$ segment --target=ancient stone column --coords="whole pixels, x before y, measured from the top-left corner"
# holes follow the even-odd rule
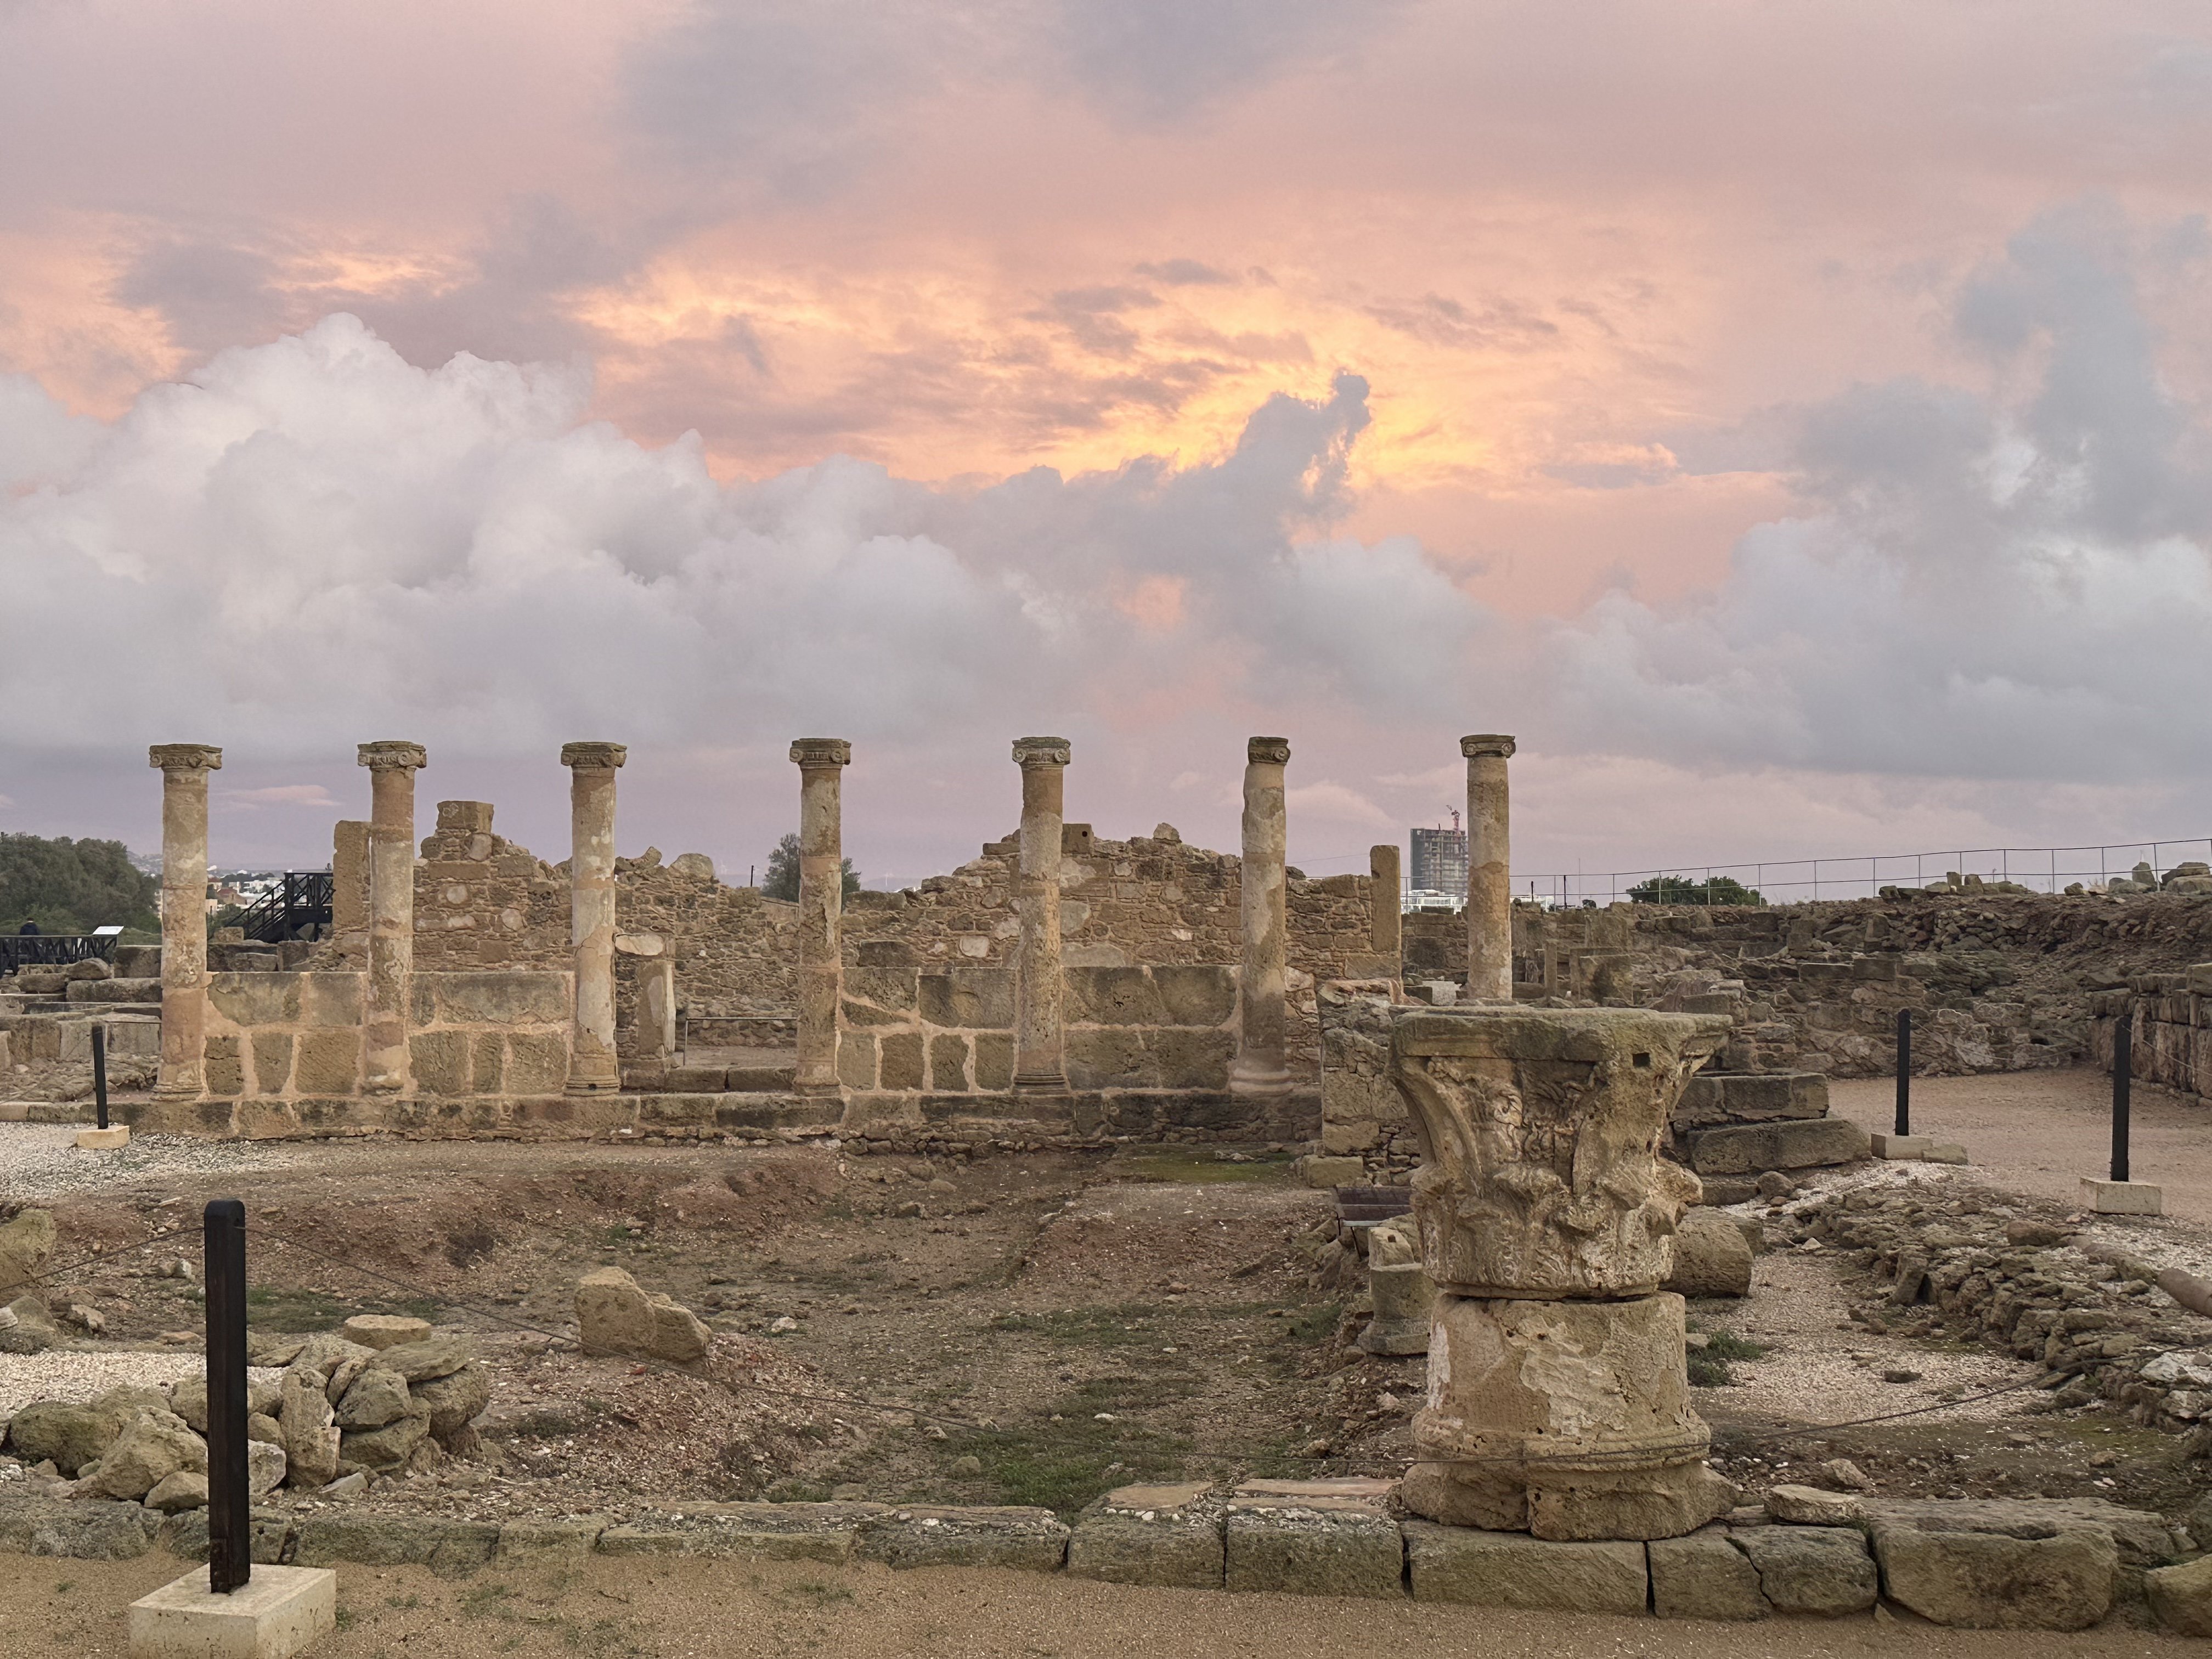
[[[793,740],[789,758],[801,769],[800,821],[800,875],[798,926],[798,1052],[794,1090],[800,1094],[822,1095],[839,1093],[837,1070],[838,1020],[842,981],[840,931],[842,891],[841,773],[851,758],[850,743],[842,739],[816,738]]]
[[[365,1093],[399,1093],[408,1087],[410,1079],[408,1029],[412,963],[415,845],[415,772],[428,763],[425,749],[410,741],[389,740],[360,744],[357,763],[372,772],[369,923],[364,1000]]]
[[[156,1094],[169,1098],[197,1098],[204,1090],[209,836],[209,773],[222,767],[222,749],[205,744],[179,744],[149,747],[149,764],[163,771],[161,921],[162,933],[161,1051]]]
[[[1409,1510],[1438,1522],[1567,1540],[1664,1538],[1691,1532],[1729,1508],[1735,1489],[1705,1465],[1710,1431],[1692,1408],[1685,1364],[1685,1302],[1658,1289],[1672,1271],[1675,1225],[1701,1194],[1697,1177],[1657,1154],[1686,1081],[1728,1036],[1726,1018],[1620,1009],[1527,1010],[1493,1006],[1455,1011],[1401,1010],[1393,1016],[1390,1073],[1414,1121],[1424,1157],[1411,1186],[1423,1266],[1435,1286],[1425,1406],[1413,1425],[1416,1460],[1401,1490]]]
[[[1239,1098],[1279,1100],[1290,1088],[1286,1061],[1287,1015],[1286,832],[1284,771],[1291,754],[1287,738],[1256,736],[1249,741],[1243,792],[1241,908],[1243,957],[1239,997],[1239,1046],[1230,1072],[1230,1091]]]
[[[616,770],[626,762],[625,746],[600,741],[563,744],[561,763],[571,769],[572,846],[570,875],[574,972],[571,1049],[567,1091],[573,1094],[608,1092],[619,1090],[613,962],[616,921],[615,857]]]
[[[1515,738],[1499,733],[1464,736],[1461,745],[1468,763],[1467,807],[1468,841],[1468,885],[1466,910],[1468,937],[1468,998],[1474,1002],[1510,1002],[1513,996],[1508,777],[1507,762],[1516,750]]]
[[[1067,1090],[1064,1059],[1060,873],[1064,807],[1064,770],[1071,760],[1071,745],[1064,738],[1030,737],[1014,740],[1012,757],[1022,770],[1022,806],[1017,900],[1019,927],[1016,960],[1016,1053],[1013,1084],[1017,1092],[1061,1093]]]
[[[1370,950],[1391,962],[1390,976],[1395,980],[1402,976],[1402,896],[1400,850],[1395,844],[1380,844],[1370,848]]]

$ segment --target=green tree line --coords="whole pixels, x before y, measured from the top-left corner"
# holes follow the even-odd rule
[[[18,932],[27,921],[48,933],[84,933],[103,925],[158,931],[160,879],[132,867],[126,848],[119,841],[40,836],[27,834],[0,833],[0,931]]]

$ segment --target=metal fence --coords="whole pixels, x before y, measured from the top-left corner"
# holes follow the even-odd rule
[[[64,965],[94,957],[112,960],[118,939],[113,935],[0,934],[0,973],[6,973],[25,965]]]
[[[1707,865],[1675,864],[1653,869],[1599,872],[1515,873],[1514,894],[1564,908],[1628,900],[1632,889],[1662,879],[1686,879],[1700,889],[1668,902],[1692,904],[1709,901],[1707,885],[1714,877],[1727,877],[1760,894],[1768,903],[1872,897],[1885,886],[1923,887],[1953,872],[2021,884],[2039,891],[2059,892],[2070,884],[2102,884],[2147,862],[2160,877],[2178,864],[2193,860],[2212,861],[2212,837],[2199,836],[2097,846],[2027,848],[1969,848],[1908,854]]]

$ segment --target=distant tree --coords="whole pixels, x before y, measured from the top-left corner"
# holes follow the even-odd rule
[[[158,929],[159,878],[133,868],[126,848],[120,842],[0,833],[0,926],[15,932],[25,921],[35,921],[44,933],[79,934],[105,925]]]
[[[1719,875],[1699,881],[1680,876],[1660,876],[1628,889],[1632,901],[1645,903],[1725,906],[1763,906],[1763,895],[1731,878]]]
[[[782,836],[767,858],[766,878],[760,889],[765,897],[796,903],[799,895],[801,846],[799,836],[792,832]],[[849,857],[842,860],[842,896],[848,900],[860,890],[860,880]]]

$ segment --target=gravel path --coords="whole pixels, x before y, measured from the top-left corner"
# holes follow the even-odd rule
[[[2109,1168],[2111,1084],[2100,1070],[2081,1069],[1914,1079],[1911,1094],[1913,1132],[1963,1143],[1979,1180],[1990,1185],[2049,1198],[2071,1207],[2076,1203],[2081,1176],[2104,1177]],[[2138,1082],[2131,1098],[2131,1175],[2162,1187],[2166,1216],[2201,1224],[2212,1223],[2212,1157],[2206,1156],[2212,1113],[2182,1104],[2169,1094]],[[1894,1079],[1855,1078],[1830,1084],[1832,1110],[1875,1133],[1893,1127]]]
[[[286,1148],[271,1143],[205,1141],[164,1135],[134,1136],[129,1146],[116,1152],[90,1152],[75,1146],[77,1126],[0,1122],[0,1202],[34,1202],[63,1194],[94,1190],[105,1186],[156,1182],[173,1173],[198,1176],[283,1169],[310,1162],[316,1147]]]
[[[108,1352],[52,1350],[35,1356],[0,1355],[0,1419],[6,1419],[31,1401],[42,1399],[86,1401],[110,1389],[125,1386],[164,1387],[204,1370],[204,1358],[198,1352],[181,1348],[167,1352],[123,1351]],[[281,1378],[281,1370],[249,1368],[250,1377],[273,1384]]]

